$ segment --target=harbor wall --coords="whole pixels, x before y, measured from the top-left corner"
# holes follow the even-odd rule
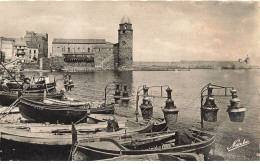
[[[134,64],[133,66],[134,70],[164,70],[183,69],[238,69],[251,68],[252,66],[243,62],[231,61],[198,61],[186,60],[182,60],[179,62],[134,62]]]

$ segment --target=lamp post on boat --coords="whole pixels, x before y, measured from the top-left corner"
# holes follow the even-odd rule
[[[240,100],[236,97],[238,97],[236,94],[237,90],[234,89],[234,87],[228,87],[220,86],[209,83],[204,87],[202,88],[201,93],[201,130],[203,130],[204,126],[204,122],[202,121],[215,122],[217,121],[217,113],[219,109],[215,103],[215,99],[214,98],[215,96],[219,97],[223,97],[232,96],[232,98],[230,101],[231,105],[229,106],[228,107],[227,111],[229,114],[230,121],[235,122],[243,122],[245,114],[245,111],[248,110],[241,105],[240,104]],[[213,95],[213,89],[216,90],[216,89],[223,90],[226,92],[223,94],[217,94]],[[228,89],[232,89],[230,91],[231,95],[228,95],[227,92]],[[207,97],[205,103],[203,104],[204,97]],[[206,91],[208,91],[207,95],[204,95],[205,90]]]
[[[107,90],[109,85],[111,84],[115,84],[117,82],[112,81],[114,82],[109,82],[106,86],[104,90],[105,90],[105,96],[104,103],[106,106],[107,102]]]
[[[143,97],[143,102],[140,107],[141,109],[142,115],[144,120],[148,120],[152,118],[153,112],[153,107],[149,99],[148,99],[149,97],[156,98],[169,98],[169,96],[165,97],[163,95],[162,90],[163,92],[163,87],[165,87],[169,88],[169,86],[168,85],[160,86],[154,86],[148,87],[145,85],[141,85],[143,86],[139,86],[137,90],[136,101],[136,109],[135,113],[136,117],[136,122],[138,122],[138,118],[139,112],[138,113],[139,104],[138,106],[140,96]],[[152,88],[160,88],[160,95],[157,96],[151,95],[148,94],[148,90]],[[141,91],[143,91],[143,95],[140,94]],[[167,92],[167,89],[166,90]]]
[[[115,90],[114,98],[115,104],[119,104],[119,101],[122,100],[123,104],[127,105],[130,99],[127,91],[127,86],[126,84],[122,85],[121,84],[117,82],[113,81],[114,82],[109,82],[106,86],[104,90],[105,90],[105,103],[104,103],[106,106],[107,102],[107,98],[108,90],[109,85],[114,84],[115,84],[116,87]],[[122,86],[123,86],[124,89],[123,92],[121,90]],[[121,95],[121,91],[122,93],[122,97]]]

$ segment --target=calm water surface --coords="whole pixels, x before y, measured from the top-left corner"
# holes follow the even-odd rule
[[[259,123],[260,117],[259,113],[260,105],[260,70],[192,70],[190,71],[151,71],[117,72],[74,73],[71,73],[75,86],[72,92],[68,93],[69,96],[85,101],[92,102],[93,104],[102,103],[104,100],[104,89],[107,83],[114,81],[125,83],[128,85],[129,93],[131,97],[131,111],[126,111],[127,117],[134,117],[133,113],[135,109],[135,101],[137,88],[142,85],[152,86],[163,85],[168,85],[174,90],[173,95],[173,99],[177,107],[180,111],[179,113],[178,122],[188,127],[200,127],[199,120],[200,122],[200,90],[209,83],[225,86],[230,86],[235,87],[238,91],[238,95],[241,100],[241,104],[248,109],[243,123],[235,123],[229,121],[228,113],[226,112],[227,106],[231,97],[223,98],[216,98],[216,103],[220,109],[218,113],[218,121],[215,123],[205,123],[206,128],[210,128],[214,127],[217,131],[217,135],[215,149],[215,154],[223,157],[227,160],[259,160],[259,155],[257,158],[257,153],[259,153],[259,136],[260,128]],[[161,108],[165,104],[165,99],[158,99],[153,99],[154,111],[154,117],[164,117]],[[250,144],[229,152],[227,150],[233,143],[236,139],[244,140],[248,140]],[[64,73],[53,72],[51,73],[42,73],[45,75],[49,75],[51,78],[62,79]],[[110,95],[108,98],[109,102],[113,101],[114,86],[110,86]],[[149,93],[158,95],[160,90],[153,89]],[[58,80],[58,89],[62,88],[63,80]],[[222,94],[224,93],[218,90],[217,94]],[[163,95],[166,95],[165,90]],[[25,73],[31,75],[32,73]]]

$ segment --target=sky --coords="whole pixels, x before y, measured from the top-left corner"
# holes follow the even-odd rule
[[[171,62],[183,60],[236,60],[240,58],[244,59],[248,53],[252,64],[260,64],[260,2],[254,2],[175,2],[168,2],[163,2],[0,2],[0,36],[9,37],[21,37],[25,36],[26,30],[36,32],[49,34],[49,52],[51,52],[51,43],[54,38],[96,39],[105,39],[109,42],[117,43],[119,23],[123,16],[129,17],[133,25],[133,55],[134,61],[166,61]]]

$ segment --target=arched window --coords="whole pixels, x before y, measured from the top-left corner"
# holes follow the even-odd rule
[[[88,48],[88,53],[90,53],[90,48]]]
[[[70,47],[68,47],[68,52],[70,52]]]

